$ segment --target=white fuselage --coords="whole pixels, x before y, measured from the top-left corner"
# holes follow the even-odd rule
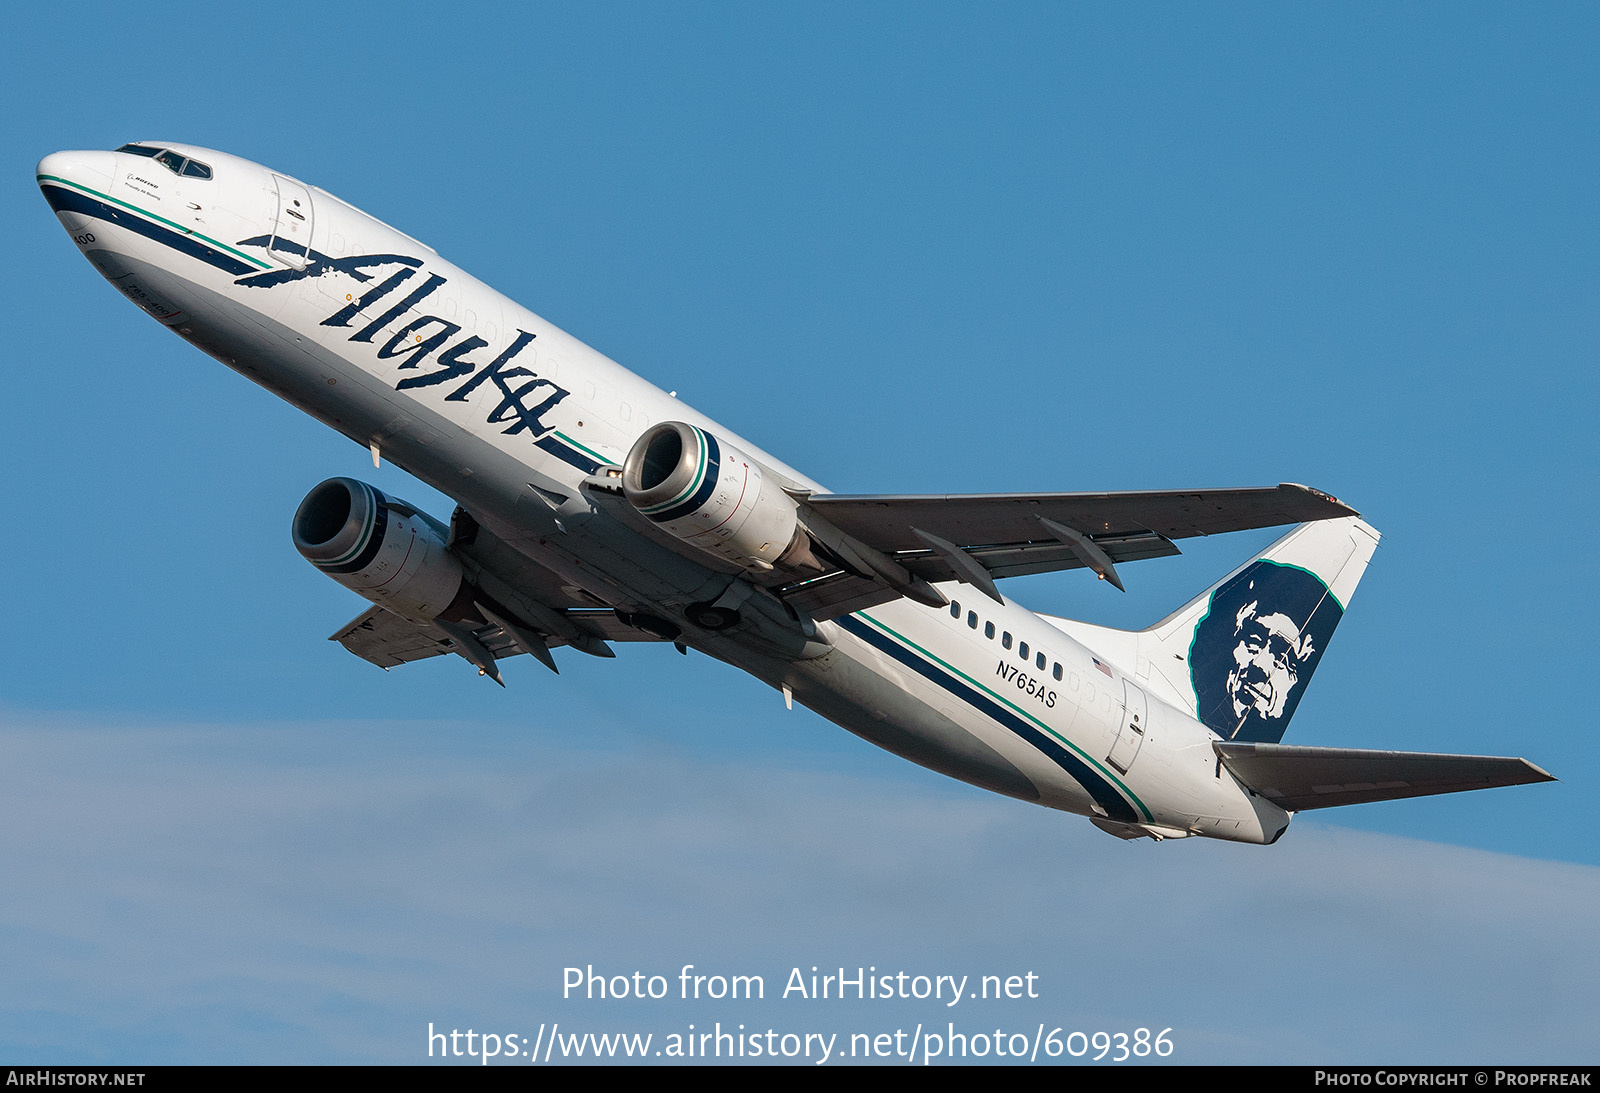
[[[138,154],[61,152],[40,163],[39,182],[82,251],[130,299],[198,347],[456,500],[493,533],[605,606],[683,620],[683,605],[714,598],[729,582],[729,568],[609,517],[579,487],[599,468],[620,464],[636,438],[655,422],[683,421],[733,441],[787,488],[823,492],[822,487],[465,273],[416,241],[338,199],[254,163],[207,149],[161,145],[209,166],[212,178],[187,177]],[[1250,842],[1273,841],[1289,815],[1243,789],[1217,762],[1209,729],[1040,617],[1009,601],[1000,605],[966,584],[946,584],[952,607],[940,610],[902,599],[817,624],[813,642],[775,616],[762,627],[715,632],[684,625],[682,642],[745,669],[844,727],[918,763],[985,788],[1162,836],[1198,834]]]

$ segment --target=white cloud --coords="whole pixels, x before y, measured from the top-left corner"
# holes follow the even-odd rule
[[[673,1031],[713,1023],[879,1032],[923,1022],[984,1029],[1173,1027],[1177,1061],[1572,1061],[1589,1048],[1597,1019],[1592,907],[1600,904],[1600,870],[1344,830],[1303,819],[1272,849],[1208,843],[1121,844],[1079,820],[908,773],[903,781],[666,757],[628,748],[556,749],[522,735],[447,725],[348,723],[306,726],[75,727],[34,722],[0,731],[0,767],[5,773],[0,1015],[5,1055],[23,1061],[418,1061],[427,1024],[532,1033],[543,1019],[575,1029]],[[790,967],[942,973],[1039,975],[1038,1001],[832,1004],[776,999]],[[763,973],[769,994],[763,1003],[594,1003],[560,999],[561,968],[591,964],[608,975],[642,970],[672,976],[687,962],[705,973]]]

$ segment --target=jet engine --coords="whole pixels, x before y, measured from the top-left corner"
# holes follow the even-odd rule
[[[427,623],[441,616],[464,591],[470,595],[459,560],[447,549],[448,529],[409,504],[388,497],[376,488],[355,479],[332,478],[316,486],[301,503],[291,523],[295,548],[318,569],[370,601],[412,621]]]
[[[676,537],[744,567],[767,571],[785,559],[792,548],[810,562],[807,537],[800,525],[796,502],[746,454],[698,427],[679,422],[662,422],[646,431],[631,448],[622,467],[622,492],[630,504],[642,515]]]

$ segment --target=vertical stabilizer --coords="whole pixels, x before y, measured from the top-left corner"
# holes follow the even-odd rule
[[[1377,545],[1379,533],[1357,517],[1304,523],[1175,613],[1144,631],[1122,632],[1067,620],[1050,620],[1092,648],[1103,651],[1169,700],[1188,710],[1225,740],[1279,742]]]

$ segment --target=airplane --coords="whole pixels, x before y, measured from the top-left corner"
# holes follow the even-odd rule
[[[617,642],[668,642],[724,660],[869,742],[970,785],[1079,815],[1120,839],[1206,838],[1275,844],[1297,811],[1554,779],[1526,759],[1283,745],[1284,732],[1378,543],[1378,533],[1340,500],[1305,486],[1148,492],[954,495],[838,495],[475,279],[418,241],[315,186],[242,158],[184,143],[136,141],[111,150],[46,155],[35,174],[43,195],[87,260],[134,304],[188,342],[414,476],[458,502],[447,522],[354,478],[333,477],[311,489],[291,519],[292,543],[311,564],[372,604],[330,638],[382,669],[452,653],[504,687],[500,661],[523,653],[556,671],[555,648],[612,658]],[[1286,535],[1170,616],[1133,632],[1032,613],[1003,595],[996,582],[1010,576],[1084,568],[1120,590],[1123,563],[1178,554],[1176,539],[1293,524]]]

